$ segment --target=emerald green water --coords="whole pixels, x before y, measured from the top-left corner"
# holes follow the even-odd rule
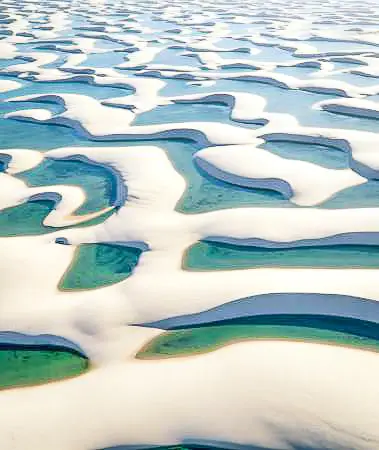
[[[82,356],[72,352],[64,350],[54,350],[46,348],[28,348],[20,346],[2,346],[0,349],[0,388],[18,387],[34,385],[62,379],[79,375],[87,371],[89,364],[87,359]]]
[[[182,140],[176,141],[154,141],[150,144],[161,146],[167,153],[174,167],[187,181],[187,187],[183,196],[178,202],[176,206],[177,211],[189,214],[207,212],[219,209],[244,206],[279,207],[292,207],[293,205],[279,193],[273,191],[262,189],[249,189],[229,184],[209,176],[194,164],[193,157],[194,153],[200,149],[199,145],[190,141]]]
[[[49,19],[55,7],[47,1],[45,11],[29,20],[29,26],[21,28],[31,33],[17,33],[24,43],[15,44],[22,55],[31,51],[56,53],[60,58],[43,68],[61,68],[69,53],[49,49],[49,39],[37,42],[50,28],[71,46],[80,35],[95,36],[96,45],[81,66],[113,67],[129,55],[115,49],[139,50],[138,40],[164,49],[150,62],[169,65],[184,64],[211,73],[197,59],[183,56],[192,39],[207,39],[214,31],[212,22],[226,22],[229,30],[215,45],[230,49],[244,45],[261,51],[258,55],[228,51],[219,55],[227,62],[236,58],[248,61],[301,62],[302,58],[278,46],[287,40],[275,35],[279,8],[269,8],[265,14],[229,11],[221,5],[211,6],[204,19],[194,19],[201,24],[192,24],[192,6],[187,12],[185,3],[172,16],[151,1],[141,6],[100,5],[99,10],[79,4],[61,8],[71,21],[58,28]],[[244,301],[256,302],[251,298],[217,306],[208,311],[162,320],[169,331],[156,338],[136,356],[142,359],[172,357],[207,352],[240,340],[279,340],[312,342],[378,352],[379,328],[375,321],[374,302],[357,298],[349,299],[345,313],[358,316],[370,318],[371,322],[336,317],[296,315],[266,316],[225,319],[227,315],[259,313],[259,307],[241,306]],[[4,104],[0,116],[0,149],[27,148],[43,151],[61,147],[97,147],[159,145],[165,150],[174,167],[186,180],[187,188],[175,209],[188,215],[226,208],[249,207],[296,207],[279,193],[268,190],[239,187],[212,178],[196,166],[193,156],[202,146],[189,140],[130,139],[91,141],[69,127],[28,123],[3,118],[7,112],[33,108],[43,108],[56,113],[63,111],[62,105],[21,102]],[[203,241],[192,245],[184,255],[184,268],[191,270],[227,270],[257,267],[337,267],[376,268],[379,264],[379,246],[341,246],[275,249],[229,245]],[[301,125],[379,132],[379,122],[368,119],[334,114],[311,107],[318,101],[332,98],[336,95],[318,94],[251,81],[227,80],[228,73],[240,71],[233,67],[216,69],[223,75],[213,86],[194,87],[183,78],[174,80],[166,79],[166,86],[160,93],[168,96],[219,91],[234,91],[261,95],[268,101],[265,111],[292,114]],[[73,351],[57,348],[0,345],[0,388],[32,385],[79,375],[89,370],[89,361]],[[141,250],[109,244],[86,244],[78,247],[71,265],[62,276],[59,288],[66,291],[98,288],[120,282],[130,276],[138,263]],[[87,202],[75,213],[85,214],[101,210],[113,204],[117,180],[108,170],[76,161],[53,161],[46,159],[37,167],[16,176],[31,186],[66,184],[81,187],[87,194]],[[253,128],[258,126],[233,122],[230,118],[230,107],[217,104],[171,104],[161,106],[137,116],[134,124],[143,124],[204,121]],[[56,204],[50,201],[31,201],[0,211],[0,236],[37,235],[58,231],[56,227],[44,227],[43,221]],[[108,86],[92,86],[90,81],[32,82],[32,73],[16,79],[24,85],[21,89],[0,94],[0,100],[26,94],[55,92],[81,94],[100,99],[130,95],[134,90]],[[349,155],[332,148],[310,144],[272,141],[261,145],[267,150],[284,158],[302,160],[337,169],[350,167]],[[344,189],[322,204],[320,208],[379,207],[379,180],[373,179],[362,185]],[[354,34],[353,26],[363,26],[357,33],[376,30],[374,24],[359,23],[367,9],[363,8],[360,16],[348,18],[344,9],[336,16],[326,10],[316,12],[315,30],[321,33],[336,18],[336,25]],[[368,53],[375,51],[375,46],[342,42],[327,42],[320,39],[315,44],[320,51],[360,49]],[[202,450],[221,447],[210,445],[196,445],[186,438],[155,448],[159,450]],[[340,72],[329,77],[368,87],[377,84],[374,79]],[[8,26],[7,10],[19,12],[26,20],[28,10],[7,5],[1,17],[1,37],[11,36],[13,26]],[[109,38],[130,34],[133,44],[112,42],[96,37],[98,27],[109,22]],[[317,69],[307,67],[279,67],[275,70],[304,80]],[[256,45],[244,40],[243,36],[251,35],[253,24],[255,34],[267,37],[272,46]],[[175,34],[182,26],[190,31],[188,44]],[[78,226],[83,227],[101,222],[114,211]],[[143,75],[139,68],[123,71],[115,68],[120,74]],[[15,58],[1,63],[1,67],[23,61]],[[334,301],[334,297],[323,296],[320,303]],[[348,299],[337,300],[337,310]],[[295,313],[297,298],[290,296]],[[194,325],[189,323],[207,320],[208,324]],[[107,450],[127,450],[126,445]],[[267,296],[259,296],[258,301],[265,303]],[[65,226],[57,236],[65,237]],[[152,31],[135,25],[152,26]],[[335,68],[352,67],[345,63]],[[98,47],[108,50],[97,54]],[[60,43],[52,35],[51,42]],[[314,446],[315,440],[304,445]],[[223,321],[209,323],[221,317]],[[273,299],[280,301],[280,294]]]
[[[249,340],[283,340],[320,343],[353,347],[375,351],[379,351],[379,340],[340,331],[293,325],[257,324],[240,324],[236,325],[221,325],[190,328],[165,332],[154,339],[135,356],[139,359],[182,356],[211,351],[236,341]]]
[[[61,147],[79,145],[85,145],[79,135],[71,129],[67,127],[55,125],[46,125],[27,122],[21,122],[9,119],[4,119],[0,117],[0,149],[19,148],[23,148],[34,149],[42,151]]]
[[[42,151],[63,147],[98,146],[112,147],[158,145],[166,151],[173,165],[185,178],[187,182],[186,192],[178,202],[176,209],[184,213],[197,213],[210,211],[222,208],[257,205],[263,207],[279,206],[284,207],[294,207],[291,203],[280,194],[273,191],[261,189],[249,189],[228,184],[210,177],[198,169],[193,161],[193,154],[201,148],[198,144],[185,139],[169,140],[152,139],[148,140],[139,140],[127,139],[116,141],[91,141],[81,136],[74,130],[68,127],[55,125],[46,125],[0,118],[0,154],[2,149],[15,148],[26,148]],[[73,170],[71,178],[63,175],[62,182],[76,182],[85,189],[89,197],[88,202],[94,202],[103,198],[99,190],[99,183],[108,183],[109,176],[103,176],[103,181],[94,182],[94,168],[88,178],[80,179],[76,171],[79,170],[79,165],[68,165],[68,161],[56,161],[55,165],[45,162],[22,175],[18,174],[20,178],[26,176],[25,181],[35,184],[43,182],[51,185],[55,174],[60,176],[60,166],[67,175],[69,166]],[[92,203],[86,203],[82,211],[96,207]],[[99,196],[90,193],[94,186]],[[107,203],[107,199],[102,199],[102,205]],[[43,174],[44,168],[48,169],[46,175]],[[101,173],[99,169],[96,173],[99,177]]]
[[[210,270],[235,269],[261,267],[372,267],[379,267],[379,246],[340,245],[319,247],[306,247],[282,249],[272,249],[249,246],[242,246],[212,242],[199,242],[188,248],[183,261],[183,265],[186,269],[195,270]]]
[[[0,236],[5,237],[25,235],[36,235],[55,230],[49,227],[45,227],[42,222],[54,206],[54,202],[50,201],[35,201],[0,210]]]
[[[129,247],[103,244],[82,244],[77,250],[73,262],[63,277],[59,285],[59,289],[64,290],[73,290],[92,289],[113,284],[121,281],[130,276],[135,266],[137,265],[141,250]]]
[[[12,207],[4,209],[0,211],[0,237],[10,237],[26,235],[39,235],[56,231],[58,230],[57,228],[45,226],[43,224],[44,219],[54,207],[54,202],[46,200],[40,200],[36,201],[31,201]],[[96,224],[102,222],[107,217],[113,214],[114,211],[112,210],[96,218],[80,224],[75,227],[83,227]],[[60,230],[68,228],[63,226]]]
[[[46,159],[36,167],[30,170],[17,175],[17,177],[22,179],[30,186],[69,185],[81,187],[85,191],[87,199],[85,203],[76,211],[76,214],[85,214],[97,211],[112,205],[113,191],[113,187],[115,183],[114,177],[110,171],[102,167],[77,161],[63,160],[54,160]]]

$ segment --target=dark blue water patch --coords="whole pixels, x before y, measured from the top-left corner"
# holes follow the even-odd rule
[[[379,325],[373,322],[343,317],[320,315],[312,315],[304,314],[300,315],[294,314],[283,314],[279,315],[263,315],[221,320],[209,323],[189,325],[174,327],[169,329],[176,330],[192,328],[204,328],[217,326],[244,325],[290,326],[311,328],[316,329],[347,333],[355,336],[379,340]]]
[[[252,324],[292,326],[291,325],[318,329],[322,329],[340,332],[344,332],[358,336],[379,340],[379,328],[378,324],[370,321],[359,320],[345,317],[318,315],[298,315],[285,314],[281,315],[266,315],[221,321],[213,323],[213,325],[234,324]],[[207,327],[208,323],[200,326]]]
[[[324,246],[343,245],[352,245],[375,246],[379,246],[379,232],[364,232],[353,232],[341,233],[321,238],[302,239],[284,242],[268,240],[255,237],[245,238],[234,238],[222,236],[208,236],[205,240],[211,242],[218,242],[241,246],[254,246],[264,248],[282,249],[304,247]]]
[[[0,153],[0,172],[5,172],[7,169],[10,162],[12,158],[10,155],[6,154],[4,154]]]
[[[88,370],[89,364],[87,357],[72,349],[53,345],[42,345],[0,344],[0,384],[2,389],[22,387],[33,385],[41,384],[69,377],[77,376]]]
[[[199,313],[178,316],[138,325],[156,328],[169,329],[188,327],[192,327],[196,325],[211,324],[232,319],[242,319],[250,317],[291,315],[298,317],[305,316],[339,317],[369,322],[379,326],[379,307],[378,302],[371,300],[349,296],[332,294],[304,293],[279,293],[277,294],[262,294],[232,301]]]
[[[210,271],[265,267],[309,267],[313,268],[320,267],[341,268],[345,267],[352,268],[379,268],[379,245],[336,245],[287,248],[267,248],[263,247],[238,245],[204,240],[190,246],[185,253],[183,260],[183,268],[190,270],[206,270]]]
[[[59,336],[48,334],[33,335],[10,331],[0,331],[0,348],[15,348],[30,349],[34,348],[43,349],[70,350],[74,353],[81,355],[85,357],[85,353],[79,345],[65,338]]]

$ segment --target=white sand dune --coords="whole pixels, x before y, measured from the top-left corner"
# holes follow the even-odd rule
[[[236,146],[209,147],[196,153],[195,159],[199,166],[213,176],[230,183],[248,187],[259,187],[276,190],[296,204],[303,206],[310,206],[319,204],[343,189],[364,183],[368,181],[349,169],[341,169],[337,170],[324,168],[312,163],[290,160],[277,156],[265,150],[253,145],[247,146]]]
[[[66,450],[101,448],[111,445],[149,446],[175,444],[180,442],[234,444],[236,448],[273,448],[285,450],[291,448],[341,448],[352,447],[358,450],[375,450],[379,443],[376,417],[372,415],[379,400],[376,378],[379,362],[376,353],[313,344],[278,342],[248,342],[233,345],[209,354],[171,360],[119,363],[74,379],[41,387],[7,391],[1,394],[2,407],[7,411],[0,439],[1,448],[32,448]],[[76,427],[81,424],[84,413],[87,426]]]
[[[315,315],[333,317],[339,324],[348,317],[362,324],[362,333],[375,332],[379,319],[378,267],[356,267],[348,257],[334,260],[322,267],[280,266],[225,270],[188,270],[184,259],[188,248],[203,240],[287,253],[287,249],[343,245],[350,251],[374,255],[379,237],[379,208],[375,202],[379,167],[377,122],[378,115],[379,73],[378,3],[373,0],[307,2],[296,0],[218,2],[207,0],[145,2],[88,0],[50,2],[3,0],[0,18],[0,93],[6,107],[0,121],[0,213],[19,221],[16,226],[40,225],[44,234],[12,235],[11,223],[0,243],[0,343],[27,345],[57,344],[83,352],[90,360],[91,370],[82,376],[36,387],[0,391],[0,450],[98,450],[126,446],[131,449],[180,444],[216,445],[237,449],[311,450],[330,449],[378,450],[379,446],[379,392],[377,378],[379,363],[377,352],[332,345],[282,341],[238,342],[202,355],[147,361],[134,359],[137,352],[168,328],[262,315]],[[104,244],[133,247],[141,252],[137,262],[101,259],[101,247],[91,247],[98,267],[107,276],[108,262],[119,268],[117,283],[91,289],[62,289],[62,282],[86,244]],[[112,205],[85,215],[77,212],[92,197],[86,186],[66,185],[64,168],[48,186],[41,162],[75,160],[112,173],[112,194],[99,175],[91,179]],[[17,205],[34,200],[52,200],[55,207],[44,217],[19,217]],[[313,163],[269,150],[284,140],[289,153],[314,151]],[[322,203],[349,188],[346,202],[335,210]],[[36,169],[43,185],[28,186],[24,172]],[[276,201],[266,188],[280,192],[287,200]],[[34,102],[53,103],[54,107],[36,108]],[[99,216],[95,224],[85,223]]]

